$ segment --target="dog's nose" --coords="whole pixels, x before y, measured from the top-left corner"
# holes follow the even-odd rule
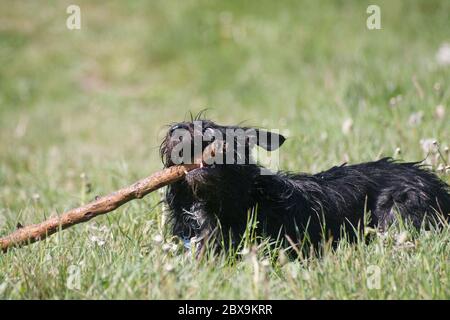
[[[179,130],[181,129],[186,130],[190,129],[189,128],[187,124],[179,123],[174,125],[170,128],[169,133],[172,134],[175,130]]]

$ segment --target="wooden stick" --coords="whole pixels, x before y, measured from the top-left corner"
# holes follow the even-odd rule
[[[212,142],[204,151],[202,157],[193,164],[186,164],[175,166],[164,169],[127,187],[121,189],[106,196],[101,197],[92,202],[81,207],[70,210],[59,216],[53,217],[41,223],[27,226],[21,227],[9,235],[0,239],[0,247],[1,251],[5,252],[11,247],[21,247],[43,239],[59,231],[70,227],[79,223],[85,222],[99,215],[105,214],[114,210],[130,200],[139,199],[152,192],[162,187],[179,180],[189,171],[201,166],[202,161],[214,155],[216,145]]]
[[[129,186],[103,197],[101,197],[92,202],[81,207],[70,210],[59,216],[53,217],[41,223],[22,227],[6,237],[0,239],[0,248],[4,253],[12,246],[20,247],[34,242],[42,240],[60,230],[65,229],[79,223],[85,222],[99,215],[107,213],[116,209],[128,201],[135,199],[139,199],[148,194],[166,185],[174,182],[182,178],[186,172],[199,167],[198,164],[174,166],[158,172]]]

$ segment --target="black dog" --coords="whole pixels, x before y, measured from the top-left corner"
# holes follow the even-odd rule
[[[234,126],[221,126],[206,120],[198,122],[181,122],[171,127],[161,146],[161,153],[165,167],[192,161],[195,153],[182,155],[188,149],[176,150],[187,146],[200,152],[213,141],[222,139],[229,148],[223,154],[231,155],[231,162],[207,165],[189,172],[184,179],[169,186],[166,195],[166,201],[169,207],[173,233],[186,241],[193,241],[200,246],[212,238],[225,245],[237,245],[245,231],[250,211],[256,214],[258,235],[300,243],[307,233],[310,242],[318,245],[325,235],[338,242],[343,230],[352,241],[363,228],[365,212],[371,212],[371,218],[367,226],[384,229],[400,217],[419,228],[423,222],[449,220],[450,202],[449,186],[432,173],[424,169],[417,163],[399,163],[389,158],[355,165],[342,165],[313,175],[302,173],[294,174],[280,172],[272,175],[262,174],[263,168],[252,162],[250,152],[254,144],[270,151],[274,150],[285,141],[283,136],[261,130]],[[234,136],[227,140],[234,129],[245,133],[244,138]],[[174,162],[174,154],[178,154],[181,158]],[[217,240],[216,234],[221,234],[220,241]]]

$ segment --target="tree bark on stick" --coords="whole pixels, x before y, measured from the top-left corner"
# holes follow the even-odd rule
[[[18,229],[6,237],[0,239],[0,248],[4,253],[11,247],[18,247],[30,244],[34,242],[42,240],[60,230],[63,230],[76,224],[88,221],[96,216],[111,212],[130,200],[139,199],[152,192],[164,186],[174,182],[182,178],[186,172],[199,167],[199,164],[190,164],[170,167],[158,172],[131,185],[106,196],[101,197],[90,203],[83,206],[68,211],[59,216],[53,217],[41,223],[25,226]]]
[[[204,150],[202,155],[192,164],[185,164],[166,168],[146,178],[140,180],[130,186],[123,188],[108,195],[101,197],[90,203],[85,205],[68,211],[58,216],[53,217],[41,223],[21,227],[9,235],[0,239],[0,251],[5,252],[12,247],[20,247],[42,240],[51,235],[59,231],[80,223],[85,222],[99,215],[105,214],[114,210],[133,199],[139,199],[152,192],[162,187],[179,180],[189,171],[200,167],[202,163],[215,154],[216,143],[212,143]]]
[[[12,247],[21,247],[43,239],[57,232],[68,228],[79,223],[88,221],[97,216],[113,211],[130,200],[139,199],[152,192],[169,184],[179,180],[185,176],[187,172],[202,167],[204,163],[213,157],[224,146],[214,141],[206,147],[200,155],[196,156],[192,164],[184,164],[167,168],[155,173],[148,177],[138,181],[130,186],[121,189],[106,196],[98,198],[96,200],[81,207],[70,210],[59,216],[53,217],[43,222],[23,227],[21,227],[9,235],[0,239],[0,251],[5,252]]]

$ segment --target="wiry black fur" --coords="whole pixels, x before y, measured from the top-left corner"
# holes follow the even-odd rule
[[[341,236],[343,226],[351,240],[356,238],[356,230],[362,230],[364,212],[371,212],[371,220],[368,226],[384,229],[396,220],[397,215],[409,221],[418,229],[425,220],[438,220],[438,214],[449,220],[450,208],[449,186],[431,172],[426,170],[419,163],[399,163],[387,157],[378,161],[351,165],[341,165],[313,175],[304,173],[295,174],[282,172],[272,175],[261,175],[259,166],[252,164],[235,164],[213,165],[189,172],[184,179],[169,186],[166,195],[166,200],[170,210],[173,234],[202,243],[220,230],[225,240],[238,243],[245,230],[249,212],[257,207],[258,235],[284,239],[286,235],[295,242],[301,242],[306,232],[313,244],[319,243],[323,237],[323,232],[337,241]],[[173,165],[170,158],[170,152],[174,145],[170,130],[161,146],[161,153],[166,167]],[[203,129],[212,128],[224,131],[227,127],[203,120]],[[184,122],[177,125],[192,130],[192,122]]]

